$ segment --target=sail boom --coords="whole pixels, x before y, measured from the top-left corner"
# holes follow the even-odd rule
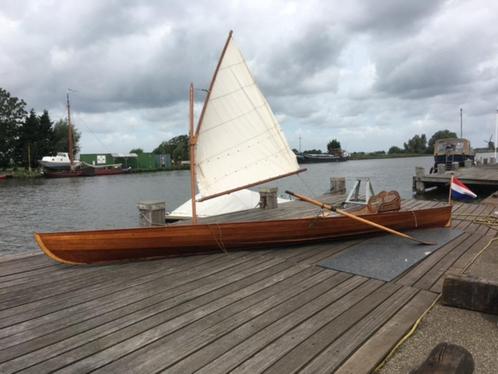
[[[278,179],[284,178],[293,175],[303,172],[308,170],[306,168],[302,168],[300,169],[295,171],[270,178],[252,183],[242,186],[225,191],[221,192],[211,195],[203,197],[197,200],[197,202],[201,202],[217,197],[235,192],[244,189],[265,183]]]

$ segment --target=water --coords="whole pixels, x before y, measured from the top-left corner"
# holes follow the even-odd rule
[[[167,210],[172,210],[190,198],[190,180],[188,171],[173,171],[167,172],[81,178],[20,180],[12,179],[0,182],[0,255],[38,250],[33,238],[33,232],[41,232],[136,227],[138,223],[138,211],[136,205],[140,200],[155,200],[166,201]],[[268,184],[268,186],[277,186],[280,194],[286,189],[296,192],[317,196],[328,190],[330,176],[345,176],[348,189],[352,187],[355,177],[370,177],[376,193],[382,190],[396,190],[405,198],[412,197],[412,178],[416,166],[424,166],[427,170],[432,166],[433,158],[427,157],[354,161],[303,165],[309,170],[305,173]]]

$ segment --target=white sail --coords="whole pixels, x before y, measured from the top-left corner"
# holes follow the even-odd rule
[[[299,168],[295,155],[289,147],[280,127],[268,103],[256,84],[241,53],[229,37],[217,71],[214,76],[210,91],[199,123],[196,150],[196,174],[199,191],[203,199],[299,172]]]

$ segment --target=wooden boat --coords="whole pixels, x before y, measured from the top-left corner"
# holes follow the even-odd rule
[[[38,245],[50,257],[63,263],[94,263],[141,258],[187,255],[298,244],[370,233],[378,231],[372,224],[379,224],[396,230],[447,225],[451,214],[451,206],[413,211],[399,211],[379,213],[357,213],[368,220],[358,223],[358,217],[333,215],[329,217],[212,224],[197,223],[196,202],[224,195],[276,179],[299,173],[306,169],[299,169],[295,154],[291,150],[268,103],[257,86],[240,52],[235,46],[230,32],[211,82],[197,126],[194,132],[194,89],[191,83],[189,92],[190,110],[190,149],[192,213],[192,223],[165,227],[35,234]],[[201,198],[196,200],[196,181]]]
[[[333,216],[283,220],[210,224],[179,224],[166,227],[108,230],[58,233],[35,234],[38,245],[50,257],[60,262],[76,264],[85,263],[94,263],[141,258],[193,255],[245,249],[265,248],[286,245],[294,245],[379,232],[375,228],[358,222],[348,217]],[[399,230],[415,228],[438,227],[447,225],[451,210],[450,206],[437,208],[366,215],[362,216],[373,222]]]

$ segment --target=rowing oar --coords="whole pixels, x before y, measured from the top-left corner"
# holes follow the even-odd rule
[[[300,200],[307,202],[325,209],[333,211],[357,221],[384,231],[399,237],[405,238],[425,245],[433,245],[437,243],[424,241],[411,236],[406,234],[376,223],[358,216],[356,216],[348,212],[328,204],[323,203],[319,201],[300,194],[294,193],[290,191],[284,191],[288,194]]]

